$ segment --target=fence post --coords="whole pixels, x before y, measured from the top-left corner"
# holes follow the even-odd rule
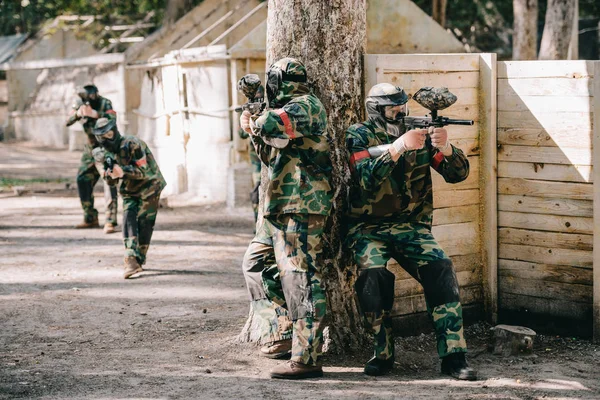
[[[497,206],[497,57],[495,53],[486,53],[480,55],[479,80],[479,103],[480,107],[479,136],[481,149],[480,166],[481,230],[481,244],[482,254],[484,301],[486,314],[491,323],[496,324],[498,316],[498,259],[497,254],[498,250],[497,237],[498,233]]]
[[[593,150],[592,157],[593,169],[592,167],[593,187],[593,219],[594,223],[593,236],[593,338],[595,343],[600,343],[600,62],[597,61],[592,64],[594,70],[592,87],[593,101],[593,137],[592,144]]]

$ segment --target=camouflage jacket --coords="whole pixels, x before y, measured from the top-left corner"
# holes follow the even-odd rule
[[[123,170],[124,174],[120,188],[120,192],[123,197],[140,197],[144,199],[159,193],[166,186],[166,182],[152,153],[144,141],[134,136],[122,136],[117,154],[113,154],[116,162]],[[115,185],[118,181],[107,176],[106,180],[109,185]],[[111,153],[106,152],[107,156]]]
[[[88,137],[89,144],[96,148],[99,145],[95,137],[92,133],[94,127],[97,120],[98,119],[86,117],[79,117],[76,112],[84,103],[78,98],[72,106],[73,113],[67,121],[66,126],[70,126],[81,119],[83,123],[83,128]],[[113,110],[112,104],[110,100],[101,96],[100,95],[98,101],[91,107],[100,114],[98,118],[107,117],[108,112]]]
[[[254,121],[254,130],[253,143],[260,158],[268,168],[269,179],[265,197],[264,215],[271,215],[295,213],[329,215],[331,208],[332,191],[330,181],[332,167],[329,155],[329,143],[326,134],[327,117],[324,107],[318,98],[304,90],[297,90],[297,85],[287,85],[289,100],[282,108],[266,111]],[[284,148],[277,148],[265,143],[272,139],[280,139],[289,140]]]
[[[392,142],[386,131],[369,121],[351,126],[346,133],[346,142],[352,175],[350,218],[376,222],[379,218],[400,223],[413,222],[431,225],[433,210],[432,183],[430,166],[443,176],[446,182],[455,183],[465,180],[469,173],[469,161],[461,150],[453,146],[453,154],[445,158],[440,151],[432,146],[428,136],[424,149],[404,153],[396,163],[392,159],[390,153],[386,151],[377,158],[370,158],[367,148]]]
[[[260,173],[261,169],[261,161],[256,152],[254,145],[251,140],[250,146],[248,146],[249,157],[252,168],[252,173]],[[239,138],[246,139],[250,136],[247,132],[240,128],[238,132]]]

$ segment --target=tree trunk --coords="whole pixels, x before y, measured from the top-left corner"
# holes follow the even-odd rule
[[[432,18],[437,22],[443,27],[444,27],[445,29],[447,4],[447,0],[433,0],[432,7]]]
[[[539,60],[554,60],[567,59],[569,46],[571,40],[576,0],[548,0],[548,5],[545,18],[545,24],[540,49]]]
[[[538,0],[513,0],[514,20],[513,47],[513,60],[535,60],[537,53],[537,31],[538,9]]]
[[[361,120],[363,115],[363,58],[366,48],[366,0],[269,0],[267,26],[267,65],[287,56],[296,58],[306,65],[309,82],[313,85],[315,95],[323,102],[328,115],[328,133],[331,139],[331,156],[333,167],[334,206],[325,241],[326,265],[324,276],[327,289],[328,305],[326,336],[326,346],[342,350],[347,347],[354,347],[365,343],[366,337],[363,333],[361,320],[353,288],[356,270],[342,250],[343,231],[341,221],[348,194],[350,175],[345,147],[345,131],[351,125]],[[246,338],[256,336],[246,331],[253,326],[251,313],[241,337]]]

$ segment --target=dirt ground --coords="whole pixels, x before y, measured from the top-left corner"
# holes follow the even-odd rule
[[[362,365],[370,357],[368,348],[343,355],[327,354],[323,359],[325,377],[298,382],[270,380],[267,372],[280,361],[258,358],[256,345],[235,342],[248,313],[248,299],[240,267],[244,251],[252,236],[251,209],[231,211],[221,206],[162,208],[159,212],[146,271],[135,280],[122,280],[122,243],[120,234],[104,235],[100,229],[80,231],[71,228],[83,218],[73,184],[79,154],[38,148],[30,144],[0,144],[0,176],[5,182],[0,193],[0,399],[330,399],[600,399],[600,347],[578,338],[539,336],[533,356],[509,357],[493,356],[486,351],[491,328],[482,322],[466,328],[470,349],[470,364],[478,370],[481,380],[474,382],[458,382],[440,375],[432,334],[396,339],[397,364],[393,375],[377,378],[362,375]],[[22,186],[17,196],[7,182]],[[99,194],[96,201],[102,215],[104,202]]]

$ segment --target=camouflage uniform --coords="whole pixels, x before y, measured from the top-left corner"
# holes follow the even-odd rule
[[[327,117],[322,103],[312,94],[305,83],[283,81],[279,87],[276,100],[269,102],[279,108],[267,111],[254,121],[253,140],[257,153],[268,169],[269,178],[264,203],[264,220],[257,228],[257,233],[244,256],[243,269],[255,313],[263,319],[263,342],[285,339],[290,337],[289,318],[293,323],[292,361],[313,366],[317,364],[317,353],[322,341],[322,323],[326,310],[326,302],[321,273],[322,236],[326,219],[331,209],[332,190],[329,181],[331,173],[331,162],[329,158],[329,144],[326,134]],[[291,59],[282,59],[277,64],[288,74],[306,75],[304,67]],[[281,142],[275,145],[273,140]]]
[[[250,194],[254,215],[255,225],[258,218],[258,212],[259,198],[258,193],[261,180],[261,162],[252,143],[251,142],[248,148],[250,161],[251,165],[251,178],[253,190]],[[249,134],[242,129],[239,129],[238,133],[241,139],[246,139],[249,137]]]
[[[428,136],[423,149],[404,152],[396,163],[388,151],[375,158],[370,157],[367,148],[390,143],[396,138],[388,135],[387,131],[370,119],[365,122],[351,126],[346,132],[346,143],[349,155],[353,181],[347,245],[354,253],[354,258],[359,268],[359,275],[355,286],[366,325],[373,335],[375,348],[375,358],[388,359],[394,355],[391,319],[391,313],[394,297],[394,276],[385,266],[392,257],[423,286],[429,313],[432,317],[437,337],[437,348],[440,358],[452,353],[467,351],[463,335],[462,311],[459,299],[459,289],[452,262],[440,247],[431,233],[433,207],[432,192],[431,167],[443,176],[447,183],[457,183],[467,178],[469,171],[469,163],[462,151],[454,146],[452,156],[446,157],[437,149],[432,146]]]
[[[96,138],[92,133],[95,123],[97,119],[84,117],[83,128],[89,142],[85,144],[77,175],[77,184],[79,196],[84,213],[84,221],[89,223],[98,219],[98,212],[94,207],[94,200],[93,189],[98,180],[103,172],[102,166],[96,163],[92,153],[94,149],[100,147]],[[105,223],[110,223],[117,226],[117,211],[118,207],[117,194],[117,188],[108,186],[104,181],[104,196],[106,208]],[[106,98],[100,96],[97,100],[90,104],[94,110],[98,112],[100,118],[105,117],[111,113],[114,113],[111,101]],[[75,113],[68,118],[66,126],[69,126],[82,119]],[[79,98],[74,104],[72,108],[76,111],[84,104]]]
[[[116,163],[120,165],[124,173],[119,190],[123,200],[123,234],[126,251],[125,257],[134,256],[140,265],[144,265],[152,235],[159,205],[160,194],[166,185],[157,163],[152,153],[144,141],[134,136],[122,136],[118,145],[118,150],[113,154]],[[105,178],[109,185],[115,186],[118,181],[106,176]]]

